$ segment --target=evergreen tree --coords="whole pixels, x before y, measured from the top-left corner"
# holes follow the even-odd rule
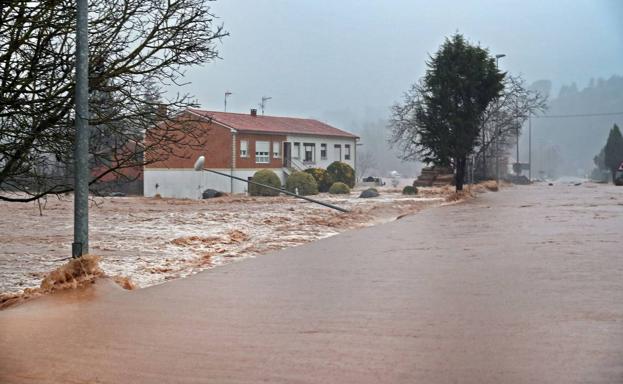
[[[611,171],[613,182],[615,179],[615,174],[617,170],[623,161],[623,137],[618,127],[615,123],[610,132],[605,148],[604,147],[605,156],[604,158],[606,167]]]
[[[404,158],[419,157],[425,162],[454,167],[455,171],[456,190],[462,190],[465,176],[467,157],[478,143],[482,117],[489,104],[498,97],[503,89],[502,81],[506,75],[498,71],[494,60],[486,49],[469,44],[461,34],[455,34],[444,42],[437,53],[428,61],[426,74],[419,84],[415,84],[405,96],[404,104],[398,104],[393,107],[393,114],[390,126],[393,130],[393,140],[401,146]]]

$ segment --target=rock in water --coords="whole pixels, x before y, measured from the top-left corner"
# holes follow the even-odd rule
[[[370,188],[361,192],[359,198],[370,198],[377,197],[379,196],[379,192],[374,188]]]
[[[219,191],[212,189],[205,189],[207,190],[203,191],[202,196],[203,199],[207,199],[212,198],[219,197],[223,196],[223,193]]]

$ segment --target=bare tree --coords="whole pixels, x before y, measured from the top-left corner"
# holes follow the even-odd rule
[[[359,178],[363,178],[368,170],[370,170],[376,163],[376,159],[374,153],[369,149],[366,149],[357,151],[356,163],[356,167],[357,173]]]
[[[484,159],[490,159],[506,156],[511,147],[516,141],[521,133],[521,127],[531,114],[537,114],[545,110],[547,106],[547,97],[535,91],[528,90],[521,76],[514,76],[507,73],[502,82],[504,87],[500,95],[488,105],[480,121],[478,140],[473,153],[476,157],[476,163],[479,167],[478,172],[480,178],[486,178],[488,174]],[[422,101],[423,84],[416,82],[405,95],[403,103],[393,106],[393,116],[390,122],[389,126],[392,131],[391,143],[400,150],[402,159],[409,161],[422,159],[422,154],[417,144],[420,139],[420,133],[417,129],[413,129],[415,116],[413,112]]]
[[[175,152],[186,146],[200,146],[204,139],[196,124],[173,124],[167,122],[169,117],[195,104],[188,94],[179,94],[165,99],[164,87],[172,85],[181,86],[185,69],[219,58],[215,43],[227,34],[221,25],[216,25],[207,0],[91,0],[89,17],[90,49],[89,55],[90,121],[91,136],[90,160],[94,170],[90,183],[94,184],[110,173],[124,174],[123,169],[139,167],[149,162],[162,160],[163,156],[184,156]],[[35,200],[49,194],[58,194],[73,190],[70,170],[74,133],[73,113],[75,42],[75,3],[70,0],[24,1],[0,2],[0,200],[23,202]]]
[[[482,119],[480,131],[480,142],[475,152],[476,162],[479,166],[479,173],[481,178],[486,178],[489,173],[484,159],[493,159],[506,156],[511,148],[516,143],[520,136],[522,127],[531,114],[535,115],[546,110],[547,106],[547,97],[538,92],[527,89],[524,81],[521,77],[507,74],[503,82],[504,89],[501,95],[489,105]],[[494,164],[491,160],[488,164]]]

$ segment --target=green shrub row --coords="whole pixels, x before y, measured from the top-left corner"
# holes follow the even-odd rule
[[[303,195],[314,195],[320,192],[329,192],[335,194],[346,194],[350,193],[350,188],[354,187],[355,183],[355,173],[352,167],[348,164],[335,161],[326,170],[319,168],[310,168],[302,172],[296,171],[289,175],[286,180],[285,189],[290,192],[297,193]],[[279,177],[271,170],[267,169],[258,171],[254,174],[252,181],[277,188],[281,188],[281,183]],[[256,185],[250,184],[248,189],[250,196],[275,196],[279,195],[279,191],[274,190]]]

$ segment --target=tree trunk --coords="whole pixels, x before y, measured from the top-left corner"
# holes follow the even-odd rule
[[[456,172],[455,179],[456,191],[462,191],[463,189],[464,180],[465,176],[466,156],[463,156],[463,157],[456,159]]]

